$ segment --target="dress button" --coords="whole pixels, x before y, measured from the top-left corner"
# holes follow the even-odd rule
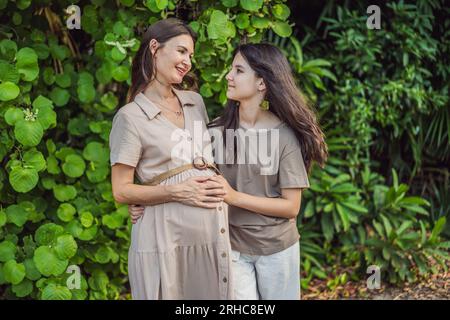
[[[187,138],[188,141],[192,141],[192,138],[190,137]]]
[[[227,256],[225,252],[223,252],[221,256],[224,258]]]
[[[221,228],[220,231],[221,233],[225,233],[225,229],[223,228]]]
[[[223,279],[223,282],[227,283],[225,282],[227,282],[227,278],[225,276]]]
[[[222,206],[219,206],[218,209],[220,211],[222,211]]]

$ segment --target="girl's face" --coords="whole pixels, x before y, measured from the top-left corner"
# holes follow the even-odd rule
[[[184,76],[191,70],[191,59],[193,55],[194,47],[193,39],[188,35],[182,35],[169,39],[163,46],[156,50],[159,44],[156,40],[152,39],[149,45],[154,58],[157,73],[157,77],[160,81],[171,84],[174,83],[181,83]]]
[[[248,100],[253,98],[261,91],[262,79],[257,77],[255,73],[251,68],[244,58],[241,53],[237,53],[233,61],[231,70],[226,76],[228,83],[227,98],[240,102],[244,100]]]

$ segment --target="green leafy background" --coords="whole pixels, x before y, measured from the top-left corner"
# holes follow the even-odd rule
[[[313,169],[310,189],[304,193],[298,224],[301,237],[302,287],[307,289],[312,278],[330,278],[329,286],[365,276],[366,266],[375,264],[381,267],[384,280],[394,283],[416,280],[417,275],[440,271],[449,257],[449,200],[450,118],[448,104],[449,66],[448,62],[449,14],[442,1],[419,1],[416,5],[391,2],[383,6],[383,30],[368,30],[365,23],[367,3],[339,6],[332,1],[322,1],[320,8],[306,4],[301,10],[297,1],[273,0],[215,0],[208,1],[146,0],[90,1],[0,0],[0,228],[0,297],[11,299],[130,299],[127,275],[127,256],[130,238],[130,225],[127,208],[114,202],[111,191],[108,139],[113,113],[124,103],[130,80],[131,61],[139,46],[140,33],[151,23],[172,16],[186,20],[198,34],[193,65],[210,117],[218,116],[226,99],[226,76],[234,47],[243,41],[252,42],[268,41],[280,47],[289,59],[299,85],[317,108],[330,150],[330,158],[325,170]],[[65,8],[76,3],[81,9],[81,30],[67,30]],[[80,288],[70,289],[67,284],[71,274],[65,271],[74,264],[81,269]],[[335,266],[348,266],[350,271],[342,274]]]

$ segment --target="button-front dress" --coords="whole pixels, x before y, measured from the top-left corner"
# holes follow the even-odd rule
[[[170,202],[146,207],[143,216],[132,226],[131,241],[128,257],[128,269],[132,298],[140,300],[153,299],[233,299],[231,272],[230,246],[228,228],[228,206],[222,202],[214,209],[208,209],[186,205],[179,202]],[[154,177],[169,170],[191,162],[196,156],[203,156],[208,162],[213,162],[209,134],[206,128],[208,118],[203,100],[199,94],[191,91],[173,89],[183,109],[185,124],[184,130],[178,127],[161,114],[161,110],[142,93],[138,94],[134,100],[120,108],[114,117],[110,137],[110,157],[111,165],[121,163],[135,167],[136,179],[141,183],[147,182]],[[165,180],[161,184],[167,185],[180,183],[193,176],[211,176],[216,174],[211,169],[202,170],[193,168]]]

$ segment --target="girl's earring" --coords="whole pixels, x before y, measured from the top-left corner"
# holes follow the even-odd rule
[[[269,101],[265,99],[265,101],[264,99],[260,105],[260,107],[261,109],[266,111],[269,110]]]

